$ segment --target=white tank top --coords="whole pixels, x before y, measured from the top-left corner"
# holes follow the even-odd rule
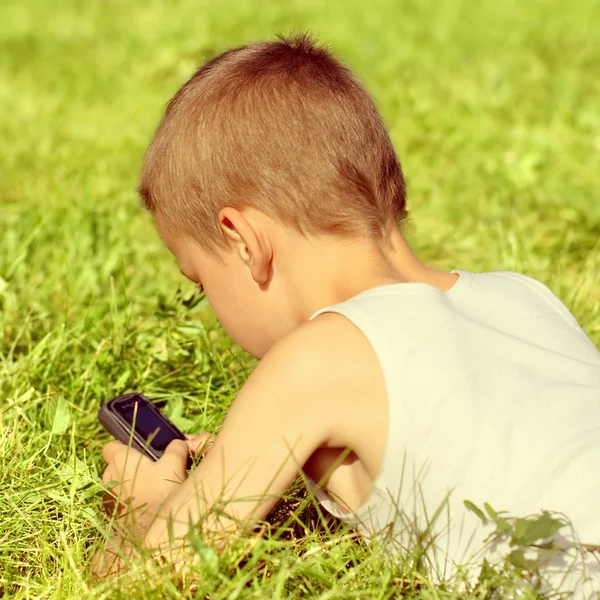
[[[369,339],[381,366],[388,396],[389,426],[382,467],[369,500],[354,514],[346,514],[321,490],[316,495],[327,510],[369,536],[381,531],[390,535],[386,540],[413,549],[419,535],[433,519],[437,508],[445,506],[432,527],[437,536],[434,561],[466,563],[482,547],[489,532],[477,517],[465,508],[465,500],[523,517],[543,510],[560,511],[570,518],[582,542],[600,545],[600,353],[562,302],[544,284],[524,275],[506,271],[483,273],[454,270],[460,277],[447,293],[425,283],[392,284],[369,289],[344,302],[318,311],[310,319],[327,311],[342,314]]]

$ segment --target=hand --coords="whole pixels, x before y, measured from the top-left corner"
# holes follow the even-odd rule
[[[198,563],[198,557],[182,546],[169,547],[168,552],[154,552],[150,555],[144,555],[138,552],[134,547],[115,535],[108,542],[105,548],[96,552],[92,558],[89,567],[89,574],[92,580],[99,581],[109,578],[119,577],[127,590],[127,580],[122,577],[128,575],[130,566],[142,560],[144,564],[143,572],[148,576],[152,577],[153,570],[158,567],[157,575],[160,576],[161,566],[167,564],[168,570],[171,575],[176,575],[181,585],[185,590],[186,582],[190,592],[196,592],[198,581],[197,575],[191,568]],[[136,583],[137,576],[134,569],[132,583]]]
[[[193,455],[198,455],[205,456],[214,442],[215,437],[211,434],[207,432],[202,432],[193,436],[186,435],[186,441]]]
[[[118,525],[123,525],[122,517],[127,517],[126,527],[129,533],[142,535],[165,502],[175,492],[187,477],[186,464],[189,453],[188,443],[175,439],[166,449],[162,457],[156,463],[136,450],[116,441],[111,441],[104,446],[103,453],[107,466],[102,477],[103,482],[115,481],[119,482],[104,496],[104,505],[107,510],[113,512],[117,503],[116,512],[120,519]]]
[[[186,443],[176,440],[169,445],[160,459],[155,462],[139,452],[117,441],[111,441],[104,446],[103,453],[107,466],[102,477],[103,482],[115,481],[120,482],[104,496],[104,507],[111,513],[116,510],[116,514],[120,516],[115,533],[104,550],[96,552],[91,563],[91,573],[97,580],[126,571],[126,566],[119,554],[131,555],[130,542],[125,539],[133,536],[149,547],[154,547],[163,541],[162,531],[164,524],[155,521],[155,529],[162,535],[148,535],[154,518],[170,496],[178,491],[179,485],[187,478],[186,469],[187,458],[190,452],[195,455],[206,455],[215,438],[210,433],[204,432],[193,436],[186,435]],[[128,519],[122,518],[125,512]]]
[[[118,575],[126,571],[126,563],[121,556],[131,556],[129,548],[119,536],[115,534],[107,543],[105,548],[96,552],[92,558],[89,567],[92,578],[99,580],[112,576]]]

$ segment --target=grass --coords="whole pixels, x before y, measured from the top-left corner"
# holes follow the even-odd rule
[[[378,101],[404,165],[409,184],[410,242],[424,261],[443,268],[520,270],[546,283],[566,303],[596,345],[600,345],[600,204],[597,187],[600,158],[600,47],[596,42],[599,13],[596,0],[505,2],[373,0],[279,2],[164,0],[27,2],[7,0],[0,9],[0,360],[0,594],[7,598],[188,598],[166,571],[128,583],[115,580],[95,586],[86,575],[86,561],[104,526],[95,482],[102,468],[100,450],[107,439],[95,417],[102,401],[132,388],[167,402],[166,411],[186,431],[217,430],[229,405],[254,363],[227,339],[207,306],[184,301],[193,295],[137,202],[134,190],[142,154],[167,100],[202,60],[234,45],[308,28],[329,44],[355,69]],[[489,585],[503,586],[496,593],[465,589],[459,593],[437,586],[408,559],[405,565],[388,565],[377,551],[353,540],[343,529],[326,536],[320,528],[311,528],[305,537],[269,535],[251,544],[243,539],[220,557],[204,546],[196,549],[203,559],[197,598],[391,598],[403,594],[425,598],[535,597],[517,590],[526,583],[506,574],[489,575]]]

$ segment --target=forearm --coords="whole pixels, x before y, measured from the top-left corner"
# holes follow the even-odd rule
[[[210,450],[197,467],[177,489],[163,506],[148,536],[148,545],[161,543],[169,540],[168,520],[174,538],[184,538],[192,524],[201,535],[219,538],[229,534],[242,524],[251,526],[264,518],[297,475],[300,468],[324,439],[324,431],[313,425],[309,427],[303,425],[303,418],[293,424],[291,432],[285,431],[286,427],[291,427],[286,415],[280,414],[269,404],[270,413],[247,414],[241,409],[245,406],[240,395]],[[264,426],[285,430],[278,435],[253,435]]]
[[[240,528],[241,523],[245,523],[250,526],[266,516],[275,503],[280,494],[267,494],[247,496],[241,492],[241,482],[247,478],[242,477],[236,481],[230,481],[230,486],[222,487],[220,477],[214,482],[214,471],[207,472],[206,465],[201,465],[193,472],[163,506],[145,538],[145,545],[150,548],[169,543],[170,534],[175,541],[185,538],[192,526],[197,533],[209,537],[219,545],[222,539]]]

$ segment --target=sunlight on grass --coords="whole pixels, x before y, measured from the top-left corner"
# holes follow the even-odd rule
[[[165,411],[185,432],[216,431],[254,362],[228,340],[205,302],[189,302],[195,290],[183,280],[134,194],[142,154],[168,99],[200,62],[229,47],[291,31],[310,29],[353,67],[375,97],[389,126],[407,175],[411,224],[407,237],[423,260],[441,268],[479,271],[508,269],[525,273],[547,284],[567,305],[598,347],[600,343],[600,205],[597,188],[600,153],[600,47],[597,40],[598,6],[593,0],[530,2],[405,1],[347,2],[208,1],[50,2],[8,0],[0,9],[0,134],[0,450],[0,596],[8,598],[192,598],[165,567],[144,577],[144,562],[134,579],[93,584],[87,573],[87,559],[107,526],[100,509],[101,448],[108,438],[95,417],[101,403],[121,392],[141,389],[150,398],[166,402]],[[197,598],[413,598],[535,598],[506,573],[489,574],[487,587],[453,592],[438,584],[410,558],[395,565],[337,523],[325,520],[309,498],[297,517],[291,512],[301,501],[303,485],[273,516],[270,534],[239,538],[221,557],[198,545]]]

